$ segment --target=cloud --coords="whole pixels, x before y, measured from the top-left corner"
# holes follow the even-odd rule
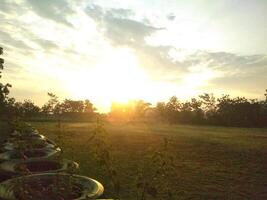
[[[106,12],[108,13],[114,17],[120,18],[124,18],[131,17],[135,15],[135,12],[134,11],[130,9],[116,8],[112,8]]]
[[[156,27],[149,25],[142,21],[138,21],[129,17],[134,16],[134,12],[130,10],[118,9],[112,9],[106,10],[101,7],[97,5],[92,5],[86,8],[87,13],[97,24],[99,29],[103,34],[110,42],[113,45],[117,47],[128,47],[133,49],[135,53],[138,58],[140,65],[146,70],[155,75],[152,77],[157,77],[163,79],[163,76],[165,73],[164,80],[167,76],[166,69],[173,71],[174,70],[178,71],[182,70],[180,63],[171,59],[168,52],[173,47],[165,46],[151,46],[146,43],[146,38],[150,36],[154,33],[158,31],[165,29],[161,27]]]
[[[250,89],[255,88],[261,89],[263,84],[267,82],[263,77],[267,77],[267,55],[241,55],[225,52],[211,52],[203,50],[197,50],[186,55],[185,55],[183,59],[178,59],[177,57],[170,54],[171,51],[177,52],[178,55],[182,54],[186,51],[182,49],[177,49],[173,46],[153,46],[145,41],[146,39],[162,29],[146,23],[145,21],[139,21],[134,18],[134,12],[130,10],[117,9],[105,9],[97,5],[91,5],[86,10],[87,13],[96,23],[100,32],[110,41],[110,43],[116,47],[127,47],[133,49],[141,66],[151,74],[153,74],[153,78],[162,81],[172,82],[177,84],[182,82],[186,76],[192,73],[199,73],[207,71],[211,71],[214,75],[208,80],[215,88],[224,86],[231,90],[231,86],[236,81],[235,87],[243,91],[243,85]],[[176,15],[170,14],[166,17],[170,20],[174,20]],[[223,84],[224,80],[228,82]],[[249,83],[254,80],[252,84]],[[252,88],[249,84],[253,86]]]
[[[213,79],[209,80],[209,88],[205,89],[213,88],[213,90],[221,90],[226,91],[223,93],[230,93],[233,95],[245,95],[251,97],[256,97],[263,92],[266,86],[267,82],[267,55],[237,55],[232,53],[222,52],[217,52],[197,51],[189,56],[186,60],[192,63],[192,66],[206,66],[207,68],[220,73],[220,75]]]
[[[243,74],[252,73],[256,72],[262,68],[266,69],[267,65],[267,56],[263,54],[259,55],[237,55],[232,53],[222,52],[213,52],[201,51],[197,51],[197,52],[187,57],[187,61],[191,62],[193,64],[203,63],[207,63],[208,67],[217,70],[221,70],[228,73],[228,75],[241,76]]]
[[[50,50],[59,48],[57,44],[54,42],[40,37],[32,33],[26,29],[16,27],[17,31],[19,30],[20,31],[19,39],[11,35],[13,35],[12,32],[5,32],[0,30],[0,35],[1,41],[0,39],[1,45],[5,46],[5,48],[14,49],[14,48],[20,50],[21,53],[30,55],[37,48],[33,48],[30,44],[27,43],[34,43],[38,45],[42,50],[48,51]],[[24,41],[20,39],[21,38],[25,38]]]
[[[267,59],[266,55],[239,55],[227,52],[212,52],[203,50],[196,50],[189,52],[184,49],[178,49],[172,43],[168,46],[161,43],[160,38],[157,45],[151,43],[150,38],[159,32],[163,35],[169,31],[170,26],[176,18],[175,14],[158,13],[155,20],[144,20],[147,16],[141,16],[133,10],[121,8],[107,8],[97,5],[91,4],[84,10],[83,6],[74,7],[73,2],[61,0],[28,0],[15,2],[2,0],[0,8],[0,15],[2,26],[0,33],[0,45],[4,47],[5,51],[13,57],[20,57],[20,60],[16,61],[17,66],[13,64],[11,56],[10,63],[5,66],[10,66],[8,73],[13,75],[21,69],[32,66],[42,69],[43,62],[39,62],[39,56],[44,56],[47,60],[49,73],[55,68],[65,71],[69,68],[81,69],[82,67],[86,68],[90,65],[92,66],[104,57],[108,52],[105,47],[110,48],[110,44],[116,48],[130,48],[140,66],[153,80],[161,82],[167,82],[177,86],[181,85],[186,77],[191,74],[205,74],[206,71],[216,74],[206,81],[215,88],[224,88],[240,90],[247,89],[253,93],[263,88],[267,83]],[[28,56],[36,52],[35,62],[30,62],[34,56]],[[43,25],[42,29],[36,25],[39,20]],[[77,16],[77,19],[69,19],[73,15]],[[166,24],[166,28],[155,24]],[[13,79],[20,79],[20,74]],[[68,19],[72,20],[73,27]],[[68,63],[76,63],[76,65],[71,65]],[[34,20],[29,19],[35,16]],[[22,12],[23,18],[20,18]],[[87,16],[82,12],[86,12]],[[194,85],[198,86],[198,82]],[[96,24],[97,32],[95,29]]]
[[[49,19],[69,26],[73,26],[72,25],[67,19],[68,15],[70,15],[74,13],[74,12],[67,0],[27,0],[28,4],[29,7],[38,15],[44,18]]]
[[[49,40],[44,39],[36,37],[31,41],[33,41],[39,45],[39,46],[45,50],[49,50],[59,48],[57,44]]]
[[[130,45],[136,43],[144,43],[145,37],[149,36],[155,32],[163,28],[157,28],[129,18],[127,18],[135,13],[131,10],[125,9],[112,9],[106,10],[96,5],[92,5],[87,7],[86,11],[89,16],[94,19],[100,29],[113,45],[119,46],[126,45]]]
[[[27,53],[31,53],[28,51],[32,50],[32,48],[24,42],[20,40],[15,39],[17,38],[12,37],[12,35],[6,32],[0,30],[0,33],[1,43],[8,46],[12,46],[12,47],[20,49],[24,51],[25,50],[29,52]]]
[[[0,12],[7,13],[12,13],[12,14],[16,13],[16,14],[20,13],[24,11],[24,6],[21,5],[15,2],[7,0],[1,0]]]
[[[176,16],[172,13],[171,13],[166,16],[168,20],[172,21],[175,20]]]

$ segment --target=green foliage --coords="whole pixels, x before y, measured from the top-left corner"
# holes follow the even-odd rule
[[[166,121],[170,123],[199,124],[221,125],[224,126],[252,127],[267,127],[267,100],[261,101],[254,99],[249,100],[244,97],[240,97],[232,98],[228,95],[225,95],[220,98],[215,98],[213,94],[204,93],[204,94],[199,96],[199,99],[193,98],[192,97],[191,101],[181,102],[175,96],[170,98],[170,99],[167,103],[163,102],[158,103],[155,109],[162,121]],[[267,94],[264,96],[267,97]]]
[[[103,168],[106,172],[111,184],[112,184],[115,195],[115,198],[120,198],[121,187],[120,184],[118,177],[118,173],[115,167],[112,157],[110,149],[111,148],[108,144],[107,140],[107,136],[108,132],[105,130],[103,122],[101,119],[98,119],[96,125],[96,126],[93,131],[93,135],[88,139],[86,143],[91,146],[93,143],[94,148],[93,150],[93,154],[95,157],[99,167]]]
[[[57,107],[56,109],[57,104],[59,103],[58,98],[55,94],[51,93],[48,92],[49,99],[47,103],[43,105],[42,109],[41,107],[42,112],[46,114],[51,114],[58,113],[61,111],[59,111]]]
[[[66,99],[64,101],[60,102],[55,94],[51,93],[48,93],[49,99],[47,103],[45,103],[41,109],[42,114],[49,116],[56,116],[62,119],[68,117],[77,118],[81,117],[81,114],[84,114],[84,116],[90,118],[90,114],[92,116],[94,115],[96,110],[92,103],[88,100],[83,100],[85,101],[80,100],[76,100]]]
[[[9,89],[11,86],[11,85],[7,83],[8,84],[4,84],[0,82],[0,113],[1,115],[4,111],[5,113],[7,101],[8,97],[7,97],[9,93]],[[1,70],[5,69],[4,68],[3,63],[4,65],[4,59],[2,58],[0,58],[0,79],[2,77],[1,75],[2,71]],[[4,48],[0,47],[0,55],[4,54],[3,53],[3,49]]]
[[[176,166],[174,161],[174,157],[170,153],[168,150],[169,143],[170,141],[164,137],[164,142],[156,149],[152,151],[146,156],[145,161],[139,169],[138,172],[136,181],[137,193],[136,191],[137,200],[144,200],[152,198],[162,200],[166,199],[170,200],[174,200],[175,198],[171,189],[171,184],[169,181],[172,177],[177,176],[176,170]]]

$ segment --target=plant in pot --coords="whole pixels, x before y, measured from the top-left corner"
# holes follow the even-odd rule
[[[103,194],[104,188],[100,183],[93,179],[84,176],[64,174],[65,173],[43,173],[45,174],[40,174],[24,176],[11,179],[0,183],[0,198],[3,198],[7,200],[14,200],[18,199],[23,200],[45,200],[49,199],[54,200],[63,200],[61,199],[72,200],[95,199],[99,197]]]
[[[0,154],[0,161],[9,160],[33,160],[49,158],[53,158],[59,156],[61,152],[60,148],[57,148],[53,149],[45,149],[37,150],[39,149],[25,150],[22,151],[20,150],[7,151],[5,152]]]
[[[52,148],[56,148],[56,147],[55,143],[50,140],[49,140],[45,138],[31,138],[27,139],[11,140],[10,140],[2,145],[2,149],[3,148],[7,150],[11,150],[26,149],[43,149]]]
[[[32,174],[41,173],[49,173],[64,172],[68,172],[72,173],[76,170],[78,169],[79,165],[75,162],[70,160],[64,159],[43,159],[39,160],[29,160],[31,161],[25,160],[18,160],[12,161],[14,160],[2,162],[0,165],[0,171],[6,172],[11,174],[18,175]]]

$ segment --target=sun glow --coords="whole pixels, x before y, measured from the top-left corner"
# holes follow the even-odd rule
[[[174,83],[170,82],[170,83],[153,80],[153,77],[148,76],[145,72],[139,65],[138,61],[134,54],[131,50],[123,48],[112,48],[111,51],[107,51],[96,65],[89,68],[85,68],[85,71],[75,72],[75,78],[71,77],[72,81],[68,81],[68,87],[73,97],[77,99],[83,99],[88,98],[94,102],[101,111],[108,111],[112,103],[115,102],[124,104],[129,102],[130,100],[141,99],[154,103],[159,101],[166,100],[173,95],[177,95],[178,98],[187,99],[199,93],[201,87],[207,86],[209,80],[212,79],[215,74],[212,72],[204,69],[200,70],[195,70],[195,69],[181,78],[180,82]]]
[[[127,49],[113,49],[113,52],[110,52],[110,55],[104,56],[102,60],[98,63],[92,69],[87,71],[79,72],[74,81],[69,86],[73,94],[77,98],[88,98],[88,93],[99,104],[105,107],[109,107],[112,102],[119,102],[123,103],[127,102],[132,99],[141,98],[145,95],[146,90],[145,87],[149,81],[147,76],[141,68],[140,68],[136,58],[132,52]]]
[[[193,66],[188,73],[178,76],[176,81],[167,82],[156,79],[153,77],[153,73],[147,74],[139,64],[138,60],[132,50],[124,48],[113,48],[113,47],[102,52],[101,56],[93,65],[89,66],[85,63],[81,61],[75,63],[80,65],[79,70],[73,67],[65,68],[62,71],[62,66],[69,66],[69,63],[65,60],[54,56],[50,56],[49,59],[44,59],[44,55],[40,54],[36,54],[36,58],[38,61],[42,60],[42,62],[38,62],[38,70],[42,69],[39,73],[40,75],[46,74],[50,77],[56,77],[58,81],[53,91],[63,91],[64,89],[65,98],[80,99],[88,99],[93,102],[96,107],[101,111],[105,112],[110,110],[111,104],[114,102],[125,104],[132,100],[142,99],[153,104],[160,101],[165,101],[172,96],[175,95],[182,100],[186,100],[203,92],[209,85],[209,81],[219,75],[204,66]],[[48,70],[46,66],[57,66]],[[52,91],[49,87],[46,91]],[[62,84],[58,87],[60,82]]]

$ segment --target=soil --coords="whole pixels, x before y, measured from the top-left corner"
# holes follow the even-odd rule
[[[53,161],[38,161],[34,162],[31,162],[23,164],[17,167],[20,169],[26,168],[27,169],[31,172],[43,172],[52,170],[56,170],[60,168],[62,166],[58,163]]]
[[[46,155],[46,153],[42,151],[26,151],[24,152],[20,152],[16,153],[11,156],[11,159],[21,159],[21,158],[25,159],[30,158],[42,157]]]
[[[12,174],[13,176],[13,174],[6,172],[0,172],[0,182],[2,182],[9,179],[13,177]]]
[[[30,181],[25,182],[22,188],[21,186],[18,191],[15,192],[16,199],[23,200],[37,200],[35,199],[42,200],[72,200],[80,197],[82,193],[82,186],[78,184],[75,184],[71,183],[67,180],[57,179],[52,179],[54,180],[48,179],[50,180],[37,180],[29,182]]]

